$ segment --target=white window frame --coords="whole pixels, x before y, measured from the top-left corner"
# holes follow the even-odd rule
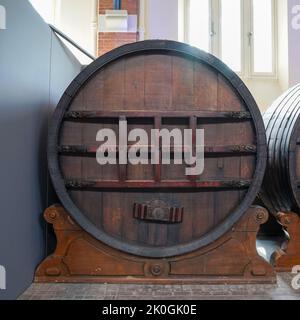
[[[278,43],[277,36],[278,38],[277,23],[277,0],[272,0],[272,25],[273,33],[272,31],[273,53],[273,68],[272,73],[254,72],[254,56],[253,33],[253,4],[252,0],[241,0],[241,70],[238,74],[245,79],[254,78],[258,78],[277,79],[278,65],[277,67],[278,55]],[[222,59],[222,48],[221,11],[221,0],[210,0],[210,27],[209,25],[210,33],[210,53]],[[184,11],[184,38],[185,42],[190,43],[189,38],[189,10],[190,0],[185,0]]]

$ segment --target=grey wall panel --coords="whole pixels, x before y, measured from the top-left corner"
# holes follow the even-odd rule
[[[45,224],[42,218],[42,213],[47,204],[47,168],[45,151],[47,127],[49,117],[59,98],[66,87],[80,70],[81,66],[77,61],[50,30],[49,28],[31,6],[29,2],[24,0],[0,0],[0,4],[6,8],[7,20],[7,29],[0,31],[0,170],[0,265],[5,267],[7,275],[6,290],[0,290],[0,299],[14,299],[32,283],[35,268],[45,255]]]

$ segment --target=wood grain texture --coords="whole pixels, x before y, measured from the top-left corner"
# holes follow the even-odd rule
[[[294,266],[300,266],[300,218],[298,214],[291,212],[287,213],[278,213],[277,218],[278,221],[281,225],[286,233],[288,234],[289,238],[285,240],[281,247],[274,252],[271,259],[273,265],[277,271],[282,272],[291,272]]]
[[[274,102],[270,108],[266,112],[263,117],[265,123],[268,142],[268,159],[266,172],[260,195],[261,199],[270,211],[275,216],[280,212],[287,213],[291,211],[296,212],[300,212],[300,190],[299,186],[300,172],[300,164],[299,157],[300,147],[298,143],[300,135],[300,83],[286,92]]]
[[[268,144],[268,156],[267,167],[265,176],[260,194],[260,199],[277,220],[279,224],[283,226],[285,233],[289,238],[285,242],[282,248],[276,251],[273,256],[273,263],[277,270],[282,271],[290,271],[296,265],[300,265],[300,187],[299,183],[300,177],[300,147],[299,143],[300,137],[300,83],[279,97],[266,112],[263,117],[266,129]]]
[[[150,258],[159,258],[192,252],[217,240],[235,224],[249,208],[260,188],[266,161],[266,144],[261,116],[256,104],[246,87],[234,73],[214,57],[189,46],[171,41],[146,41],[125,46],[106,54],[90,65],[77,77],[67,90],[56,110],[50,127],[48,151],[49,169],[55,189],[64,207],[83,228],[97,239],[121,251]],[[202,175],[188,177],[185,173],[186,165],[150,165],[97,165],[96,152],[98,145],[96,138],[97,131],[106,127],[119,133],[119,119],[128,120],[128,130],[139,128],[148,132],[152,129],[178,129],[183,133],[185,129],[194,129],[193,140],[195,149],[195,129],[205,129],[205,167]],[[163,224],[152,221],[135,221],[134,214],[135,203],[144,203],[151,201],[163,201],[170,207],[182,207],[185,215],[180,225]]]
[[[37,269],[35,276],[35,282],[103,283],[152,283],[161,284],[176,283],[180,284],[187,283],[217,283],[221,284],[244,283],[276,283],[275,273],[271,266],[256,253],[256,236],[260,225],[266,222],[268,218],[268,214],[266,210],[260,207],[251,207],[246,213],[241,221],[235,225],[231,231],[225,234],[217,241],[204,248],[188,254],[162,259],[151,259],[130,255],[116,250],[96,240],[75,223],[61,206],[52,206],[45,211],[45,218],[47,222],[52,224],[57,238],[57,246],[54,254],[45,259]]]

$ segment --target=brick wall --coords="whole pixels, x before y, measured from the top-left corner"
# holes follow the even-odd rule
[[[122,0],[121,2],[123,11],[124,10],[128,10],[128,14],[138,14],[138,0]],[[104,14],[105,12],[105,10],[109,10],[113,9],[113,0],[99,0],[99,12],[100,14]]]
[[[105,33],[101,32],[102,33],[98,33],[98,56],[102,55],[107,52],[122,45],[138,41],[138,33],[127,33],[109,32]],[[122,0],[122,9],[128,11],[128,14],[138,14],[139,6],[139,0]],[[109,10],[113,9],[113,0],[99,0],[99,14],[104,14],[105,10]]]
[[[124,9],[128,11],[128,14],[138,14],[138,0],[122,0],[122,9]]]
[[[113,0],[99,0],[99,14],[104,14],[105,12],[105,10],[109,10],[113,9]]]

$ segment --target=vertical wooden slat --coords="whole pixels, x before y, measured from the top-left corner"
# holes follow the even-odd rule
[[[172,57],[167,55],[145,55],[145,110],[157,110],[155,111],[164,110],[171,110],[172,108]]]
[[[161,141],[159,141],[159,164],[155,164],[154,167],[154,179],[156,182],[160,182],[161,180],[162,168],[161,164],[162,160],[161,145]],[[161,117],[157,117],[159,116],[155,117],[155,123],[154,127],[159,130],[161,129],[162,121]]]
[[[120,164],[119,162],[118,166],[119,178],[119,179],[122,183],[123,182],[127,180],[127,164]],[[120,116],[119,119],[120,123],[122,121],[126,121],[126,117],[124,116]],[[126,153],[128,157],[128,150],[126,150]],[[127,141],[126,143],[126,149],[127,147]],[[119,129],[120,131],[120,128]]]
[[[189,123],[190,128],[192,131],[192,156],[195,156],[196,154],[196,139],[197,121],[197,117],[193,116],[191,116],[189,122],[190,120],[190,125]],[[190,179],[188,180],[195,181],[196,181],[197,177],[197,175],[191,175],[187,177]]]
[[[228,111],[228,105],[233,111],[242,112],[246,109],[243,103],[239,99],[226,79],[219,73],[218,80],[218,112],[224,112]],[[227,216],[240,202],[240,194],[238,190],[231,190],[233,191],[216,192],[216,202],[214,222],[216,225],[219,221],[223,221]],[[215,138],[216,143],[223,145],[229,141],[240,144],[243,142],[243,135],[239,128],[241,128],[239,123],[231,124],[222,123],[215,126],[217,131]],[[216,176],[220,179],[224,179],[230,177],[240,177],[240,157],[225,158],[223,157],[218,159],[216,171]]]
[[[163,225],[152,224],[148,224],[148,237],[147,242],[152,245],[164,245],[166,240],[167,240],[167,231],[168,227]],[[154,167],[154,179],[156,182],[160,182],[162,178],[162,158],[161,139],[159,139],[159,164],[155,164]],[[162,126],[162,118],[158,116],[157,115],[154,119],[154,128],[158,130],[160,130]],[[155,196],[159,198],[162,196],[159,194]]]

